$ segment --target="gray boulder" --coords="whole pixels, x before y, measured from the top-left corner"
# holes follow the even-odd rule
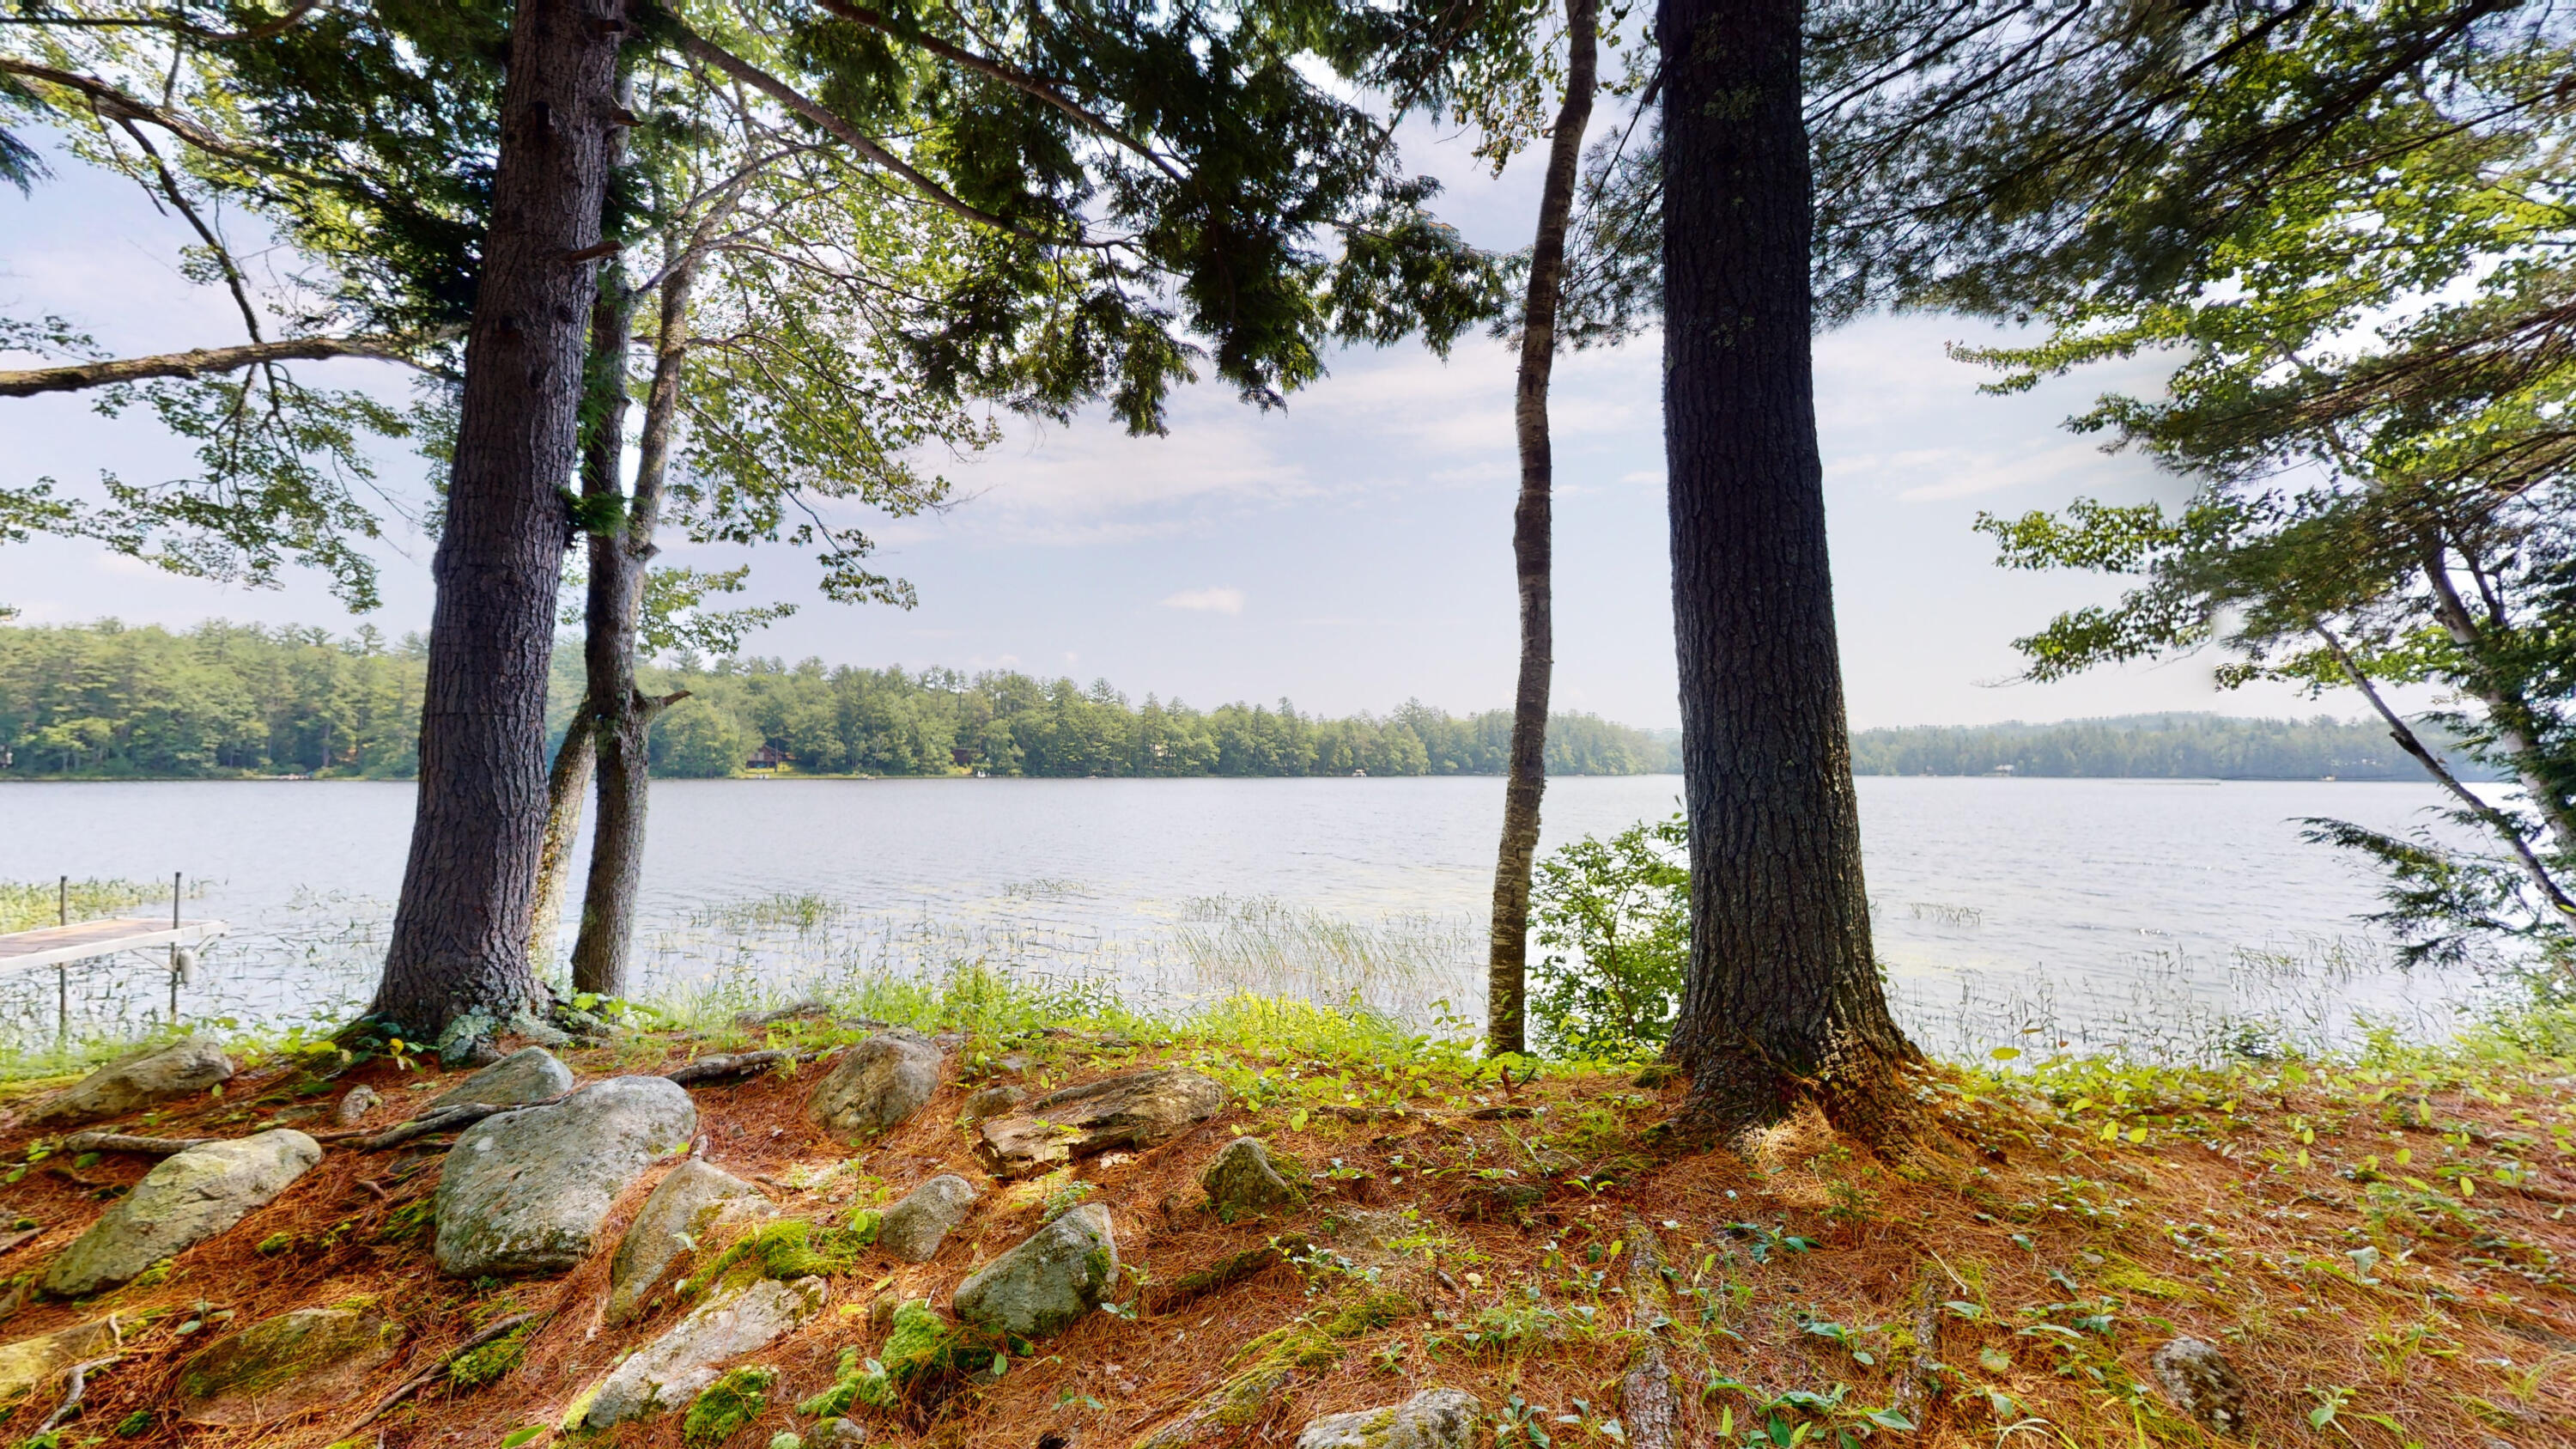
[[[228,1229],[253,1210],[272,1200],[323,1157],[321,1146],[300,1130],[276,1129],[245,1138],[206,1143],[164,1159],[50,1266],[41,1285],[45,1292],[64,1297],[82,1296],[132,1280],[148,1267]]]
[[[334,1109],[334,1119],[338,1126],[345,1128],[356,1126],[382,1103],[381,1095],[372,1087],[360,1083],[344,1093]]]
[[[625,1076],[592,1084],[557,1104],[502,1113],[470,1127],[447,1156],[435,1198],[436,1258],[440,1271],[459,1277],[568,1270],[590,1255],[613,1200],[657,1158],[690,1141],[697,1131],[697,1111],[685,1089],[659,1076]]]
[[[204,1093],[207,1089],[232,1077],[238,1069],[212,1038],[195,1036],[131,1055],[96,1070],[79,1083],[41,1103],[26,1119],[30,1126],[74,1125],[118,1116],[150,1106]]]
[[[2240,1376],[2216,1345],[2188,1336],[2171,1339],[2150,1355],[2150,1368],[2155,1379],[2175,1406],[2200,1424],[2221,1435],[2233,1435],[2244,1427],[2246,1390]]]
[[[941,1174],[928,1180],[880,1216],[876,1244],[900,1261],[918,1263],[932,1260],[948,1232],[961,1220],[979,1195],[969,1181],[955,1174]]]
[[[34,1391],[77,1363],[117,1351],[120,1342],[118,1325],[113,1315],[0,1345],[0,1415],[7,1412]]]
[[[602,1429],[660,1410],[681,1410],[718,1377],[719,1364],[763,1348],[801,1325],[823,1306],[828,1291],[823,1278],[809,1277],[790,1283],[761,1278],[702,1304],[656,1340],[621,1361],[589,1397],[579,1419],[589,1429]]]
[[[1003,1084],[985,1088],[970,1095],[963,1105],[964,1115],[971,1120],[979,1120],[1001,1115],[1008,1112],[1026,1100],[1028,1094],[1025,1089],[1015,1085]]]
[[[1483,1407],[1474,1395],[1455,1389],[1429,1389],[1416,1394],[1400,1405],[1323,1416],[1307,1423],[1296,1441],[1296,1449],[1470,1449]]]
[[[1086,1204],[1065,1214],[966,1279],[955,1292],[953,1306],[959,1318],[1029,1339],[1043,1338],[1065,1330],[1096,1309],[1116,1277],[1118,1262],[1109,1211],[1101,1204]]]
[[[463,1103],[478,1103],[491,1106],[520,1106],[548,1100],[571,1090],[575,1081],[572,1072],[543,1046],[530,1046],[479,1070],[431,1101],[425,1112]]]
[[[298,1310],[267,1319],[210,1344],[181,1365],[175,1403],[183,1420],[196,1424],[240,1427],[264,1425],[294,1414],[347,1401],[366,1389],[373,1374],[398,1353],[405,1333],[402,1325],[379,1312],[371,1300],[358,1300],[340,1307]]]
[[[711,1241],[726,1229],[769,1217],[774,1209],[757,1187],[694,1157],[667,1174],[654,1189],[619,1242],[611,1261],[609,1294],[604,1321],[613,1327],[638,1318],[657,1289],[672,1275],[673,1267],[703,1251],[719,1251],[725,1244]]]
[[[809,1107],[814,1120],[827,1131],[849,1138],[880,1134],[902,1124],[927,1103],[938,1087],[944,1055],[938,1045],[917,1033],[897,1028],[876,1033],[842,1055],[815,1086]]]
[[[1262,1142],[1249,1136],[1236,1138],[1221,1149],[1202,1175],[1201,1182],[1212,1208],[1227,1222],[1239,1215],[1293,1206],[1303,1201],[1304,1191],[1279,1171]]]
[[[979,1125],[977,1151],[997,1177],[1027,1177],[1050,1171],[1069,1162],[1113,1150],[1152,1147],[1213,1116],[1223,1107],[1223,1089],[1215,1080],[1184,1068],[1133,1072],[1053,1093]]]

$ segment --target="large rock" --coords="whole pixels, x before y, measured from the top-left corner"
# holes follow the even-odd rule
[[[979,1196],[971,1183],[957,1174],[940,1174],[925,1182],[881,1215],[875,1243],[898,1260],[916,1263],[927,1262],[935,1256],[946,1234],[960,1221]]]
[[[1063,1331],[1097,1308],[1104,1293],[1114,1282],[1119,1262],[1107,1207],[1088,1203],[1070,1211],[965,1280],[956,1291],[952,1305],[960,1318],[1031,1340]]]
[[[1296,1441],[1296,1449],[1468,1449],[1474,1440],[1483,1405],[1474,1395],[1455,1389],[1429,1389],[1416,1394],[1400,1405],[1324,1416],[1308,1422]]]
[[[811,1276],[791,1283],[762,1278],[705,1302],[656,1340],[621,1361],[589,1397],[578,1418],[586,1428],[601,1429],[659,1410],[680,1410],[718,1377],[720,1363],[758,1350],[795,1329],[821,1308],[828,1293],[823,1279]]]
[[[373,1300],[360,1299],[335,1307],[298,1310],[260,1322],[210,1344],[181,1365],[175,1403],[184,1421],[215,1426],[259,1426],[311,1409],[342,1403],[368,1388],[370,1376],[397,1354],[405,1333],[401,1325],[379,1313]]]
[[[1293,1206],[1304,1200],[1303,1190],[1279,1171],[1263,1143],[1252,1137],[1238,1137],[1223,1147],[1202,1175],[1201,1182],[1212,1208],[1225,1220],[1231,1222],[1236,1216]]]
[[[638,1318],[675,1267],[701,1252],[720,1251],[726,1244],[712,1240],[730,1227],[739,1227],[769,1216],[773,1207],[756,1187],[694,1157],[662,1178],[619,1242],[610,1265],[610,1292],[604,1320],[613,1327]]]
[[[213,1038],[195,1036],[131,1055],[98,1069],[74,1086],[44,1101],[26,1119],[30,1126],[76,1125],[108,1118],[201,1093],[233,1076],[237,1068]]]
[[[477,1103],[493,1106],[517,1106],[546,1101],[570,1091],[575,1083],[572,1072],[543,1046],[530,1046],[479,1070],[433,1100],[425,1111],[463,1103]]]
[[[2177,1337],[2156,1348],[2149,1358],[2152,1374],[2176,1407],[2208,1429],[2225,1436],[2237,1433],[2244,1427],[2246,1394],[2242,1379],[2217,1347],[2198,1338]]]
[[[233,1226],[245,1215],[270,1201],[323,1157],[320,1145],[299,1130],[277,1129],[246,1138],[205,1143],[164,1159],[52,1264],[41,1283],[45,1292],[66,1297],[80,1296],[129,1281],[147,1268]]]
[[[45,1334],[16,1340],[0,1346],[0,1414],[77,1363],[108,1355],[120,1347],[118,1324],[112,1316],[67,1327]]]
[[[1150,1147],[1214,1116],[1223,1106],[1223,1088],[1211,1078],[1183,1068],[1134,1072],[1059,1091],[979,1124],[978,1153],[998,1177],[1026,1177],[1049,1171],[1068,1162],[1116,1149]]]
[[[447,1156],[435,1199],[437,1264],[443,1272],[460,1277],[569,1270],[590,1254],[613,1200],[658,1157],[690,1141],[697,1131],[697,1111],[685,1089],[659,1076],[625,1076],[594,1083],[557,1104],[498,1114],[471,1127]]]
[[[851,1138],[883,1133],[903,1123],[927,1103],[938,1087],[943,1054],[937,1044],[915,1032],[897,1028],[874,1034],[841,1056],[815,1086],[809,1107],[815,1121],[828,1131]]]

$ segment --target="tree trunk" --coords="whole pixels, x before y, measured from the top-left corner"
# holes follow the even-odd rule
[[[622,510],[625,502],[621,476],[625,422],[629,407],[627,368],[635,300],[614,264],[603,272],[593,304],[581,451],[581,495],[588,509],[606,511]],[[551,964],[567,883],[566,868],[581,827],[596,760],[598,680],[586,668],[585,689],[549,772],[547,812],[530,937],[531,962],[540,968]],[[595,569],[604,546],[614,542],[593,531],[586,539],[590,565]],[[623,161],[623,146],[612,148],[612,165]]]
[[[1691,965],[1669,1055],[1693,1077],[1685,1126],[1726,1137],[1778,1119],[1804,1096],[1868,1138],[1900,1132],[1904,1115],[1892,1068],[1917,1056],[1888,1013],[1871,945],[1832,600],[1812,385],[1810,284],[1811,176],[1800,89],[1801,0],[1661,0],[1656,32],[1664,63],[1665,404],[1669,508],[1691,867]]]
[[[533,1005],[540,991],[526,954],[545,813],[544,702],[568,512],[561,496],[574,468],[585,342],[608,166],[623,0],[520,0],[514,23],[490,226],[485,239],[444,526],[432,569],[437,592],[426,671],[415,826],[383,975],[370,1014],[430,1039],[470,1012],[501,1021]]]
[[[547,784],[547,809],[530,934],[531,969],[543,970],[551,964],[568,882],[568,864],[583,822],[596,762],[596,736],[586,698],[583,706],[578,709],[554,757]]]
[[[672,429],[685,364],[694,265],[684,261],[673,267],[661,284],[655,371],[646,402],[635,488],[620,532],[591,540],[585,660],[595,715],[599,807],[572,970],[575,991],[620,996],[626,989],[646,827],[649,730],[654,717],[684,694],[658,700],[643,695],[634,683],[641,608],[668,468]]]
[[[1568,221],[1595,85],[1597,0],[1567,0],[1568,64],[1565,94],[1552,135],[1526,292],[1515,406],[1515,426],[1521,469],[1521,489],[1513,518],[1521,643],[1502,830],[1493,895],[1489,948],[1488,1055],[1525,1052],[1525,996],[1529,903],[1545,776],[1544,753],[1552,674],[1552,452],[1548,408]]]

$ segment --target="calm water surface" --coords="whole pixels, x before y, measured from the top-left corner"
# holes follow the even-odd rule
[[[1500,780],[721,781],[656,783],[643,899],[646,989],[792,990],[799,975],[907,969],[978,956],[1028,971],[1111,978],[1134,989],[1184,995],[1240,987],[1362,997],[1400,1010],[1476,1001]],[[1958,1052],[2010,1041],[2202,1052],[2254,1019],[2287,1036],[2341,1037],[2364,1011],[2430,1030],[2463,997],[2460,983],[2401,976],[2356,917],[2375,907],[2371,876],[2351,860],[2299,839],[2300,818],[2325,814],[2402,830],[2439,802],[2432,786],[2334,783],[1868,778],[1858,782],[1878,945],[1908,1024],[1931,1047]],[[163,878],[179,870],[207,888],[189,910],[234,924],[183,1003],[187,1014],[274,1020],[329,1016],[364,996],[400,880],[412,802],[410,784],[232,782],[0,786],[0,879]],[[1554,780],[1545,800],[1547,846],[1674,810],[1678,777]],[[79,977],[77,1014],[106,1028],[167,1009],[159,974],[114,962]],[[0,1030],[52,1032],[55,982],[0,981]]]

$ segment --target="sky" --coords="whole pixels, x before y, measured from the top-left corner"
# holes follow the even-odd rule
[[[1014,668],[1200,704],[1287,698],[1308,712],[1384,711],[1413,698],[1460,713],[1509,704],[1518,643],[1509,524],[1517,487],[1510,352],[1480,335],[1440,359],[1418,344],[1338,352],[1326,377],[1265,414],[1208,385],[1177,398],[1168,437],[1134,439],[1097,413],[1064,427],[1007,419],[1007,440],[975,459],[934,459],[960,500],[941,515],[869,524],[882,570],[914,584],[918,608],[831,605],[812,593],[818,570],[795,551],[670,546],[664,561],[711,568],[753,562],[753,600],[799,602],[799,613],[756,634],[750,652],[836,664]],[[2164,709],[2311,715],[2320,706],[2281,688],[2215,689],[2210,657],[2116,669],[2042,686],[2018,681],[2012,641],[2060,610],[2113,597],[2109,580],[2000,571],[1974,517],[2059,506],[2080,495],[2121,502],[2182,496],[2181,482],[2061,426],[2104,388],[2152,388],[2151,368],[2092,373],[2010,398],[1978,393],[1989,373],[1946,355],[1948,343],[1998,341],[1991,325],[1952,316],[1868,317],[1817,339],[1816,381],[1843,668],[1854,727],[2061,719]],[[1555,704],[1644,727],[1677,724],[1655,336],[1565,356],[1556,373]],[[121,353],[238,342],[241,325],[221,292],[188,284],[176,270],[185,223],[157,213],[131,186],[62,158],[31,199],[0,188],[0,316],[62,315]],[[261,591],[171,576],[86,543],[44,539],[0,547],[0,597],[26,624],[118,619],[178,627],[213,618],[402,633],[427,626],[429,540],[399,527],[382,547],[383,607],[354,617],[310,574]],[[0,470],[13,484],[48,475],[74,493],[105,469],[133,481],[178,475],[186,459],[147,415],[102,418],[77,396],[0,401]],[[1415,125],[1405,132],[1407,162],[1448,183],[1436,210],[1479,246],[1518,248],[1534,223],[1536,166],[1526,158],[1496,179],[1469,155],[1466,139]],[[315,383],[401,388],[385,364],[335,361],[298,372]],[[395,454],[380,469],[389,493],[416,510],[428,464]]]

